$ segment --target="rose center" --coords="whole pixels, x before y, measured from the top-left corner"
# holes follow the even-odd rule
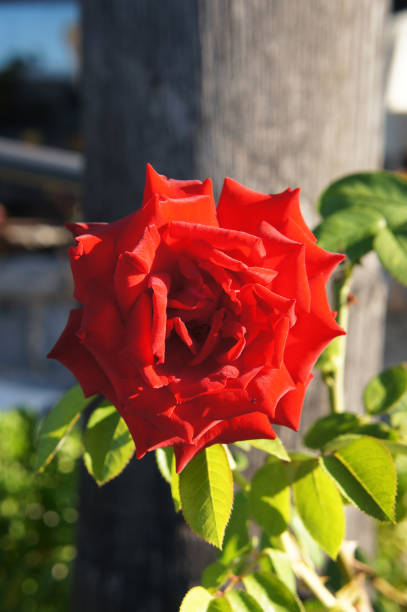
[[[186,326],[190,335],[193,340],[199,344],[202,344],[206,339],[209,333],[211,327],[208,323],[191,320],[191,321],[186,322]]]

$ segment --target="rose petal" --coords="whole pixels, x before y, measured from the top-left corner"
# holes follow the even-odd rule
[[[76,335],[82,325],[83,309],[75,309],[70,311],[69,317],[66,326],[59,339],[51,351],[48,353],[47,358],[54,359],[60,362],[72,372],[79,382],[86,397],[96,394],[102,394],[115,404],[117,403],[116,395],[110,382],[90,352],[85,348],[83,344]]]
[[[272,428],[269,420],[263,413],[253,412],[251,414],[247,414],[223,421],[216,424],[197,440],[195,444],[174,444],[174,450],[176,458],[177,468],[178,474],[193,458],[193,457],[206,447],[216,443],[232,443],[236,441],[240,441],[252,439],[275,438],[276,434]]]
[[[168,274],[164,274],[150,275],[148,281],[148,286],[153,290],[153,314],[151,338],[153,355],[157,358],[157,363],[164,363],[165,357],[165,346],[167,323],[167,301],[168,293],[171,281]]]
[[[277,405],[273,421],[276,424],[287,426],[297,431],[299,429],[301,413],[306,389],[313,377],[312,373],[306,382],[297,382],[294,390],[289,391],[288,393],[281,398]]]
[[[247,188],[230,178],[225,178],[217,209],[220,226],[245,231],[255,234],[260,220],[266,221],[278,229],[286,219],[294,219],[306,234],[309,240],[316,240],[314,236],[306,224],[301,213],[299,201],[299,188],[293,191],[289,189],[279,194],[266,195]]]
[[[143,205],[147,203],[155,194],[159,195],[162,199],[167,198],[184,198],[190,196],[196,196],[205,195],[209,196],[213,199],[212,181],[208,178],[203,182],[196,180],[180,180],[168,179],[166,176],[158,174],[150,164],[146,165],[146,179],[143,200]]]

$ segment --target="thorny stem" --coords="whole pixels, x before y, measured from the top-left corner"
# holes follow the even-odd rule
[[[332,371],[323,377],[328,387],[331,413],[342,413],[345,411],[344,390],[344,378],[346,347],[346,336],[339,336],[331,343],[335,345],[335,358],[333,362]],[[337,312],[337,322],[346,332],[348,326],[350,289],[352,278],[353,264],[347,264],[343,269],[340,277],[334,280],[334,308]]]

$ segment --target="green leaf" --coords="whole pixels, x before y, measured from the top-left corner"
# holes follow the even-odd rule
[[[262,608],[250,594],[244,591],[240,590],[233,590],[226,593],[226,600],[230,603],[233,612],[263,612]]]
[[[270,548],[266,548],[263,552],[267,556],[270,561],[272,570],[289,589],[294,593],[296,592],[296,581],[288,555],[284,552]]]
[[[384,172],[365,172],[346,176],[330,185],[322,194],[318,204],[321,215],[324,219],[336,212],[345,208],[354,207],[373,210],[383,216],[387,224],[391,228],[397,227],[407,222],[407,182],[398,175],[382,171]]]
[[[187,522],[193,530],[211,544],[221,548],[226,525],[229,519],[233,502],[233,479],[228,460],[224,448],[220,445],[214,445],[203,450],[184,468],[180,475],[180,495],[184,516]]]
[[[135,446],[126,424],[114,406],[107,404],[96,409],[90,417],[86,427],[84,460],[87,469],[96,481],[98,485],[102,485],[119,475],[127,465],[134,453]]]
[[[233,507],[229,523],[226,528],[222,551],[219,558],[222,563],[227,564],[246,551],[250,544],[250,540],[248,530],[248,520],[249,510],[247,496],[243,491],[239,491],[235,496]]]
[[[369,414],[381,414],[391,410],[407,409],[407,363],[402,363],[385,370],[371,380],[366,387],[364,393],[363,398],[365,409]]]
[[[179,612],[207,612],[209,603],[213,600],[212,596],[204,587],[198,586],[189,590],[185,596],[182,602]]]
[[[210,602],[208,608],[207,607],[207,612],[233,612],[233,611],[229,602],[223,597],[218,597]]]
[[[365,436],[336,451],[334,455],[323,457],[322,462],[325,468],[338,485],[341,491],[349,500],[366,513],[380,520],[389,520],[394,522],[395,502],[397,486],[397,477],[394,462],[389,451],[379,440]]]
[[[290,458],[283,444],[277,436],[274,440],[264,439],[260,439],[252,440],[248,441],[250,445],[282,460],[289,462]]]
[[[244,576],[243,583],[249,594],[253,596],[260,606],[263,612],[301,612],[303,608],[299,600],[278,577],[268,573],[258,572]]]
[[[304,437],[304,444],[310,448],[317,449],[323,448],[329,441],[341,435],[356,432],[360,424],[360,420],[357,415],[350,413],[341,413],[337,414],[332,414],[321,418],[311,425]]]
[[[179,489],[179,476],[176,471],[176,462],[173,447],[165,447],[155,451],[156,462],[160,472],[163,477],[170,486],[175,510],[177,513],[181,508]]]
[[[249,500],[250,512],[257,523],[270,535],[278,535],[285,531],[288,525],[290,518],[290,493],[283,465],[276,461],[265,465],[257,471],[253,478],[249,494]]]
[[[310,535],[304,525],[295,508],[293,508],[292,517],[290,526],[294,533],[301,550],[302,554],[308,565],[319,570],[325,565],[326,557],[322,549]]]
[[[356,261],[364,254],[371,250],[371,246],[370,241],[366,239],[376,235],[382,229],[386,227],[386,221],[382,215],[378,212],[369,208],[363,208],[356,206],[349,206],[332,214],[321,222],[314,232],[318,240],[318,245],[323,248],[335,252],[346,252],[352,260]]]
[[[296,507],[304,525],[310,534],[331,557],[335,559],[343,539],[345,530],[345,523],[343,507],[341,497],[335,485],[319,464],[318,460],[311,460],[299,466],[293,486]]]
[[[216,561],[207,566],[204,570],[201,577],[201,585],[207,589],[216,589],[220,587],[227,579],[232,570],[219,560]]]
[[[156,462],[159,470],[161,474],[167,483],[171,485],[172,478],[171,469],[172,464],[174,455],[173,447],[166,447],[164,448],[160,448],[155,451]]]
[[[84,410],[96,397],[85,398],[80,386],[76,385],[65,393],[53,408],[47,414],[43,422],[39,435],[34,467],[35,470],[43,470],[47,464],[51,461],[63,443]]]
[[[404,285],[407,285],[407,224],[402,227],[396,228],[392,230],[385,228],[375,237],[373,245],[377,253],[384,268],[399,282]]]
[[[175,510],[177,512],[181,511],[181,506],[180,487],[179,483],[180,477],[176,470],[176,466],[175,453],[172,458],[171,469],[171,493]]]

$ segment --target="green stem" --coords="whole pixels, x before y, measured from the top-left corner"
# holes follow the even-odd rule
[[[325,377],[325,381],[328,387],[330,405],[332,413],[341,413],[345,411],[344,387],[344,379],[346,348],[346,336],[339,336],[332,342],[335,343],[335,356],[334,367],[330,373]],[[334,308],[337,312],[337,322],[346,332],[348,327],[349,309],[349,298],[352,279],[353,264],[349,264],[344,268],[340,277],[334,281]]]

